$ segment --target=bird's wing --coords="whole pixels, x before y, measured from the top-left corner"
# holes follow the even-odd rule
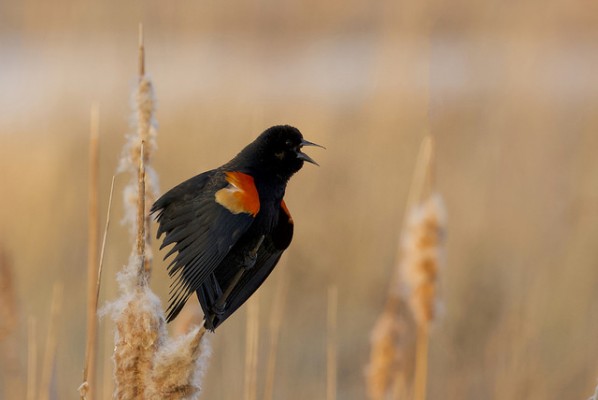
[[[175,318],[191,294],[200,288],[202,284],[214,271],[241,236],[247,231],[259,209],[259,197],[252,178],[248,175],[237,172],[223,172],[219,170],[212,170],[185,181],[162,196],[153,206],[151,212],[157,214],[156,218],[159,225],[157,236],[165,235],[161,248],[174,243],[165,258],[177,253],[168,267],[169,276],[176,276],[171,287],[167,319],[169,321]]]
[[[262,284],[272,271],[281,257],[283,252],[289,245],[292,239],[294,226],[293,221],[287,208],[283,201],[281,204],[280,213],[277,224],[271,234],[265,237],[261,245],[258,250],[256,262],[254,266],[243,274],[231,293],[226,302],[224,313],[216,315],[213,322],[213,330],[217,327],[240,307]],[[219,268],[218,271],[222,273],[215,276],[220,285],[225,285],[227,280],[232,279],[232,274],[228,271],[234,271],[236,268]],[[210,288],[203,287],[204,291],[201,290],[197,292],[199,298],[206,295],[205,290]]]

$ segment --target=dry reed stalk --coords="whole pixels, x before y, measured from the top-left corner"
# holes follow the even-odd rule
[[[97,328],[98,306],[102,274],[102,270],[108,231],[110,224],[110,216],[114,189],[115,175],[112,178],[107,210],[106,221],[102,241],[100,256],[95,274],[95,283],[93,288],[88,287],[88,297],[90,291],[95,301],[93,308],[88,304],[88,313],[93,311],[94,321],[93,326],[87,330],[87,348],[92,345],[97,348]],[[78,390],[81,399],[89,400],[93,398],[97,393],[94,386],[96,365],[96,360],[95,355],[97,349],[95,349],[93,357],[88,349],[86,352],[85,365],[83,373],[83,381]]]
[[[106,221],[102,239],[99,263],[98,264],[97,279],[95,288],[96,304],[97,305],[99,297],[100,291],[101,282],[103,265],[106,245],[107,239],[107,235],[110,224],[110,219],[111,211],[115,180],[114,174],[112,177],[107,209],[106,216]],[[97,307],[96,309],[96,315],[97,313]]]
[[[99,184],[99,106],[95,103],[91,109],[89,156],[88,209],[88,234],[87,289],[87,313],[85,366],[83,372],[83,383],[79,390],[81,398],[90,400],[94,399],[97,343],[97,299],[95,287],[98,277],[98,238],[99,216],[98,202]]]
[[[146,248],[146,221],[145,216],[146,212],[145,207],[146,202],[145,189],[145,168],[144,157],[140,157],[139,160],[138,186],[137,211],[137,226],[136,249],[136,254],[139,259],[139,269],[138,273],[139,281],[139,285],[143,286],[147,285],[149,278],[150,270],[146,265],[146,256],[145,252]],[[145,142],[142,138],[141,142],[140,150],[143,154]]]
[[[55,283],[53,289],[49,326],[46,340],[44,356],[40,380],[38,400],[47,400],[51,398],[51,393],[53,381],[55,374],[56,350],[57,351],[59,322],[62,309],[63,287],[63,283]]]
[[[27,383],[26,400],[35,400],[37,392],[37,338],[36,340],[37,332],[36,321],[34,317],[30,316],[28,319],[28,351],[27,360],[28,358],[27,367]]]
[[[285,273],[286,269],[283,264],[279,270],[281,271],[280,279],[274,296],[273,307],[271,313],[269,325],[269,345],[267,366],[266,373],[266,378],[264,388],[264,400],[272,400],[275,377],[276,365],[276,358],[278,350],[278,344],[285,303],[288,284],[287,274]]]
[[[112,394],[114,393],[114,386],[112,370],[113,368],[113,361],[111,357],[105,357],[102,368],[102,385],[98,387],[101,393],[100,398],[113,398]],[[109,322],[105,322],[103,330],[103,337],[106,338],[113,336],[114,329]],[[103,344],[103,354],[109,354],[113,351],[114,347],[110,340],[105,340]]]
[[[337,286],[333,285],[328,288],[327,313],[327,391],[326,400],[336,400],[337,396],[337,324],[338,294]]]
[[[18,319],[16,299],[13,276],[9,258],[5,251],[0,246],[0,341],[2,340],[13,332],[17,324]]]
[[[19,349],[19,342],[18,338],[17,327],[19,320],[12,266],[11,259],[5,250],[0,245],[0,369],[2,372],[2,382],[0,386],[3,390],[4,398],[23,398],[23,386]]]
[[[247,311],[246,336],[245,372],[244,383],[244,398],[247,400],[257,400],[257,382],[258,360],[259,334],[259,293],[255,293],[248,302]]]

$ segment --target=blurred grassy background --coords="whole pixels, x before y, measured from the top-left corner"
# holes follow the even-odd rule
[[[449,212],[448,265],[442,276],[444,313],[431,334],[429,399],[585,399],[593,392],[598,372],[598,166],[598,3],[586,1],[405,1],[268,1],[250,2],[70,1],[15,0],[0,2],[0,242],[13,261],[20,320],[15,336],[19,355],[13,366],[0,365],[4,381],[25,385],[27,316],[36,317],[40,347],[46,335],[52,282],[61,281],[66,287],[56,372],[56,398],[73,398],[80,382],[84,356],[87,177],[87,145],[90,104],[100,103],[102,216],[106,208],[109,187],[130,121],[129,95],[136,76],[137,22],[145,24],[147,68],[153,79],[158,99],[159,149],[154,160],[163,191],[194,174],[224,163],[266,127],[282,122],[297,126],[308,139],[328,147],[309,151],[322,167],[307,166],[290,182],[286,201],[296,220],[296,237],[283,265],[290,279],[274,395],[281,400],[325,397],[326,287],[335,283],[339,289],[339,399],[361,399],[365,396],[363,370],[368,358],[370,329],[382,306],[395,258],[397,238],[419,141],[427,130],[435,134],[438,145],[437,180]],[[237,399],[242,397],[246,310],[241,310],[217,332],[203,399]],[[109,233],[101,303],[116,297],[114,274],[127,260],[130,245],[125,228],[114,223]],[[260,291],[263,330],[260,363],[264,366],[270,301],[280,277],[280,267]],[[165,300],[168,282],[162,261],[155,261],[152,287]],[[100,334],[102,359],[111,355],[112,332],[103,320]],[[118,176],[113,220],[122,217],[120,193],[127,178]]]

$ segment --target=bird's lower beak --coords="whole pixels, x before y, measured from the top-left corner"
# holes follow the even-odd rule
[[[309,156],[301,151],[302,150],[297,150],[297,158],[301,159],[302,160],[313,164],[319,166],[319,164]],[[322,146],[308,141],[304,139],[303,139],[300,145],[301,147],[306,146],[312,146],[319,147],[324,149],[326,148]]]

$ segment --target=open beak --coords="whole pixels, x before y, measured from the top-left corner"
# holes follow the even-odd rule
[[[297,150],[297,158],[301,159],[302,160],[313,164],[319,166],[319,164],[309,156],[301,151],[302,150]],[[308,141],[304,139],[303,139],[301,143],[300,144],[300,148],[304,146],[312,146],[319,147],[324,149],[326,148],[322,146]]]

